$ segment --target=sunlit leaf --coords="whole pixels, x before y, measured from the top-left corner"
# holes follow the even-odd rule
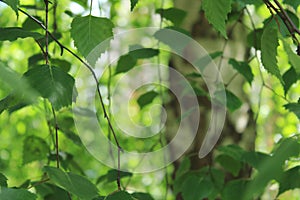
[[[45,167],[44,168],[45,172],[49,175],[50,179],[52,182],[73,194],[84,200],[90,200],[97,196],[98,196],[98,190],[95,185],[90,182],[89,180],[82,176],[75,174],[71,172],[64,172],[61,170],[53,167],[47,166]]]
[[[277,48],[279,44],[277,30],[274,26],[268,25],[264,27],[264,29],[261,40],[261,57],[264,68],[271,74],[275,76],[280,80],[282,84],[284,84],[278,67],[277,60],[276,55],[277,57]]]
[[[87,58],[91,65],[94,66],[101,53],[105,51],[109,44],[107,43],[103,46],[99,47],[98,45],[107,39],[111,38],[113,35],[112,29],[114,28],[114,24],[112,23],[110,19],[88,15],[88,16],[74,18],[71,24],[71,35],[74,40],[75,45],[80,53],[86,58]],[[93,50],[96,55],[88,56]],[[99,48],[96,48],[98,46]]]
[[[284,3],[287,4],[291,5],[295,10],[296,12],[297,10],[297,9],[300,4],[300,0],[283,0]]]
[[[186,16],[187,13],[184,11],[180,9],[176,8],[169,8],[167,9],[157,9],[156,12],[157,13],[159,14],[164,18],[171,21],[175,26],[180,26],[182,22]]]
[[[212,24],[216,30],[218,30],[227,40],[226,26],[226,22],[228,18],[227,15],[230,13],[231,9],[231,0],[213,0],[215,1],[209,0],[203,0],[202,3],[202,7],[205,13],[205,15],[210,24]]]
[[[230,59],[229,62],[233,67],[235,69],[242,75],[243,75],[250,85],[251,85],[252,82],[254,78],[254,76],[250,67],[248,63],[246,62],[239,62],[234,59]]]
[[[12,41],[17,40],[19,38],[25,38],[30,37],[36,39],[43,38],[43,35],[39,33],[35,32],[31,32],[21,28],[17,27],[11,27],[7,28],[0,28],[0,41],[6,41],[4,40]]]
[[[0,191],[0,199],[3,200],[34,200],[38,197],[36,195],[24,189],[5,188],[4,188],[1,188]]]
[[[295,70],[298,75],[300,75],[300,56],[295,53],[297,52],[293,52],[290,47],[290,45],[286,42],[288,41],[283,40],[283,43],[285,51],[286,52],[288,56],[289,62]]]
[[[74,82],[75,82],[74,78],[68,74],[58,67],[45,65],[41,65],[28,70],[24,75],[30,84],[32,88],[36,89],[42,97],[47,98],[53,105],[56,110],[58,110],[63,107],[71,105],[73,97]]]
[[[31,135],[33,136],[29,136],[24,140],[23,151],[23,164],[25,164],[29,163],[33,161],[40,160],[47,158],[47,154],[49,153],[49,149],[48,145],[42,138],[35,136]]]

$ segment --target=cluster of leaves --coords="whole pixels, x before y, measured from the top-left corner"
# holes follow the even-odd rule
[[[190,162],[188,158],[184,159],[176,175],[173,186],[175,195],[180,193],[184,199],[191,200],[207,198],[212,199],[219,197],[226,200],[231,199],[252,199],[260,196],[269,182],[273,180],[279,183],[279,195],[287,190],[300,187],[300,181],[299,166],[289,169],[285,169],[285,164],[289,159],[299,156],[300,152],[299,138],[288,138],[280,141],[273,151],[271,155],[258,152],[247,152],[237,146],[232,145],[219,148],[219,155],[214,159],[222,167],[208,167],[195,171],[190,170]],[[40,137],[29,135],[24,141],[23,164],[26,164],[46,159],[50,162],[57,161],[58,156],[64,170],[69,171],[78,171],[80,175],[49,166],[43,168],[45,174],[42,180],[38,182],[29,181],[18,187],[8,187],[6,178],[4,174],[0,174],[0,199],[15,199],[30,200],[39,197],[46,199],[70,199],[71,194],[80,199],[93,200],[136,199],[149,200],[153,199],[150,194],[137,192],[117,191],[102,197],[96,184],[113,182],[120,178],[132,177],[132,173],[119,172],[115,170],[110,170],[93,184],[86,176],[70,154],[63,152],[58,155],[52,151],[49,143]],[[0,101],[0,114],[6,109],[10,113],[29,105],[34,105],[41,97],[48,100],[53,108],[53,112],[60,112],[56,119],[52,118],[48,120],[50,129],[59,129],[66,137],[82,148],[81,142],[75,131],[74,120],[68,113],[64,115],[65,107],[70,106],[76,99],[75,78],[70,74],[71,63],[58,57],[50,57],[50,64],[43,64],[45,55],[40,54],[30,56],[28,69],[22,76],[8,67],[6,63],[0,62],[0,78],[7,88],[11,89],[10,94]],[[287,95],[292,85],[298,82],[300,71],[300,58],[292,48],[291,36],[286,28],[285,24],[279,16],[272,16],[265,21],[262,28],[254,28],[248,35],[248,45],[261,53],[261,62],[266,71],[277,78],[284,89],[285,95]],[[97,49],[97,45],[113,37],[114,24],[111,19],[89,15],[84,16],[77,16],[72,19],[70,32],[75,45],[80,54],[93,66],[98,61],[87,57],[92,50],[102,54],[106,48]],[[229,14],[233,12],[233,5],[237,5],[240,13],[247,5],[262,6],[263,2],[251,0],[233,0],[229,1],[221,0],[202,0],[202,9],[207,19],[224,38],[228,39],[226,28]],[[42,48],[46,46],[43,30],[42,20],[39,16],[28,17],[21,27],[0,27],[0,41],[8,41],[13,42],[20,38],[32,38]],[[114,75],[127,72],[134,67],[139,60],[152,58],[161,54],[157,49],[138,46],[129,47],[129,53],[120,57],[117,63]],[[179,28],[187,13],[177,8],[158,8],[156,13],[161,15],[164,19],[170,21],[174,26],[165,28],[187,33]],[[228,63],[251,85],[254,79],[254,75],[248,62],[238,61],[234,58],[230,58]],[[277,50],[280,44],[282,44],[291,66],[284,74],[278,65]],[[141,109],[152,103],[159,93],[154,91],[149,91],[137,97],[137,103]],[[226,89],[227,102],[226,107],[232,112],[241,107],[242,102],[233,92]],[[238,179],[227,182],[225,172],[237,178],[241,171],[250,168],[256,169],[256,173],[252,179]],[[158,32],[154,35],[159,41],[177,49],[184,49],[184,41],[169,41],[167,37],[160,37],[162,32]],[[57,41],[63,36],[56,32],[50,33],[49,43],[57,43],[62,53],[68,49]],[[290,102],[283,107],[296,114],[300,120],[300,102]],[[19,15],[19,0],[2,0],[8,5]],[[295,25],[299,26],[298,17],[289,9],[288,13]],[[194,88],[198,96],[209,95],[201,88]],[[293,1],[286,0],[285,3],[297,10],[298,4]],[[222,51],[209,55],[213,58],[223,57]],[[131,0],[131,12],[138,4],[138,0]],[[194,78],[201,78],[200,74],[194,73],[187,76]],[[86,7],[85,1],[76,0],[76,2]],[[30,192],[30,188],[35,188],[35,194]]]

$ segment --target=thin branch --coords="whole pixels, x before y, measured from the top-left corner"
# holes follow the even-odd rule
[[[46,14],[45,19],[46,17],[45,26],[45,54],[46,54],[45,56],[46,64],[49,64],[49,56],[48,58],[49,52],[48,47],[49,43],[48,32],[48,13],[49,9],[48,8],[49,4],[48,0],[44,0],[45,6],[45,16]]]
[[[104,117],[107,121],[109,127],[113,135],[115,141],[118,148],[118,171],[120,171],[120,152],[123,152],[123,150],[118,141],[117,136],[116,138],[116,133],[112,125],[110,118],[106,109],[105,106],[98,82],[98,80],[96,74],[91,66],[86,62],[70,49],[62,44],[62,43],[58,41],[58,40],[52,33],[48,31],[45,25],[34,17],[29,14],[21,9],[19,8],[18,10],[22,13],[24,14],[38,24],[41,28],[45,30],[52,39],[58,44],[61,49],[61,51],[62,53],[64,49],[65,50],[75,57],[77,59],[89,70],[92,75],[94,80],[96,83],[97,94],[98,94],[103,112],[104,113]],[[120,178],[119,176],[117,181],[118,185],[118,189],[120,190]]]

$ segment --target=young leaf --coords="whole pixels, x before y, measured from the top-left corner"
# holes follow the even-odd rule
[[[261,38],[263,33],[263,29],[261,28],[259,29],[257,29],[249,33],[247,37],[247,43],[249,47],[253,47],[257,50],[261,50]]]
[[[7,180],[8,180],[4,174],[0,173],[0,186],[3,187],[7,187],[8,185],[7,184]]]
[[[15,12],[18,17],[18,12],[19,0],[0,0],[5,3],[12,8]]]
[[[58,67],[45,65],[41,65],[28,70],[24,75],[28,81],[32,88],[36,89],[40,94],[43,98],[47,98],[53,105],[56,110],[58,110],[63,107],[68,106],[72,104],[74,84],[75,81],[73,77],[68,74]]]
[[[0,191],[0,199],[3,200],[36,200],[37,196],[34,194],[24,189],[5,188],[4,188],[1,188]]]
[[[274,26],[268,25],[264,27],[264,29],[261,40],[261,57],[264,68],[271,74],[275,76],[281,81],[282,85],[284,85],[283,79],[282,79],[277,63],[277,57],[276,59],[277,53],[277,48],[279,44],[278,39],[277,28]]]
[[[300,103],[290,103],[285,105],[284,106],[284,107],[295,114],[298,118],[300,121]]]
[[[64,172],[60,169],[48,166],[46,166],[45,168],[44,166],[44,171],[49,175],[51,182],[52,180],[55,184],[77,196],[81,199],[84,200],[90,200],[98,196],[98,190],[95,185],[90,182],[89,180],[82,176],[68,172]]]
[[[284,90],[285,94],[286,95],[288,91],[293,84],[297,82],[298,78],[298,76],[294,68],[292,67],[284,73],[282,79],[283,77],[284,84],[285,82],[284,86]]]
[[[142,49],[137,49],[129,52],[129,55],[136,59],[144,59],[153,57],[158,55],[159,54],[159,50],[150,48],[140,48]]]
[[[242,75],[243,75],[250,85],[253,80],[254,76],[250,67],[248,63],[246,62],[239,62],[234,59],[230,59],[229,62],[233,67],[235,69]]]
[[[104,200],[134,200],[130,194],[125,191],[119,191],[117,192],[116,192],[107,196]]]
[[[11,27],[7,28],[0,28],[0,41],[4,41],[6,40],[10,41],[14,41],[18,39],[19,38],[24,38],[31,37],[35,39],[37,39],[44,38],[42,37],[44,36],[39,33],[35,32],[31,32],[18,27]]]
[[[138,2],[138,0],[130,0],[131,4],[131,6],[130,10],[133,11],[133,10],[137,4]]]
[[[212,183],[202,178],[195,176],[189,176],[184,182],[182,188],[182,195],[185,200],[201,200],[208,197],[212,191],[213,189],[213,187]]]
[[[164,18],[171,21],[175,26],[180,26],[182,22],[186,16],[187,13],[184,11],[180,9],[176,8],[169,8],[167,9],[157,9],[156,12],[157,13],[159,14]]]
[[[23,164],[25,164],[29,163],[33,161],[46,159],[49,152],[49,148],[48,144],[41,138],[36,136],[31,135],[33,136],[29,136],[24,140],[23,151]]]
[[[218,30],[227,40],[226,25],[226,20],[228,19],[227,15],[231,12],[231,0],[213,0],[215,1],[209,0],[203,0],[202,3],[202,7],[205,13],[205,15],[210,24],[212,24],[216,30]]]
[[[23,23],[22,26],[24,30],[31,31],[36,30],[41,28],[41,26],[35,22],[35,21],[28,17]],[[33,16],[33,17],[41,22],[43,22],[43,20],[38,16]]]
[[[105,51],[108,46],[108,43],[105,43],[105,45],[100,47],[98,45],[104,41],[112,37],[113,35],[112,29],[114,28],[114,24],[107,18],[103,18],[89,15],[87,16],[74,18],[71,24],[71,36],[74,40],[75,45],[78,49],[78,50],[84,57],[88,59],[91,65],[95,64],[101,53]],[[92,58],[87,58],[88,56],[92,51],[98,55],[90,57]],[[99,48],[95,49],[98,46]]]
[[[155,98],[156,97],[158,96],[158,93],[154,91],[148,91],[150,92],[145,93],[138,98],[137,102],[140,108],[142,108],[147,105],[151,103]]]

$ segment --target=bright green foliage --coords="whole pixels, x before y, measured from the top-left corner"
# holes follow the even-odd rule
[[[120,199],[125,200],[134,200],[132,196],[128,193],[125,191],[119,191],[117,192],[116,192],[107,196],[104,200],[122,200]]]
[[[277,62],[277,57],[276,59],[277,53],[277,48],[279,44],[278,39],[278,32],[276,27],[269,25],[265,25],[261,40],[261,58],[265,69],[271,74],[275,76],[280,80],[282,84],[284,84],[278,67]]]
[[[157,13],[161,15],[161,17],[165,18],[165,19],[169,20],[176,26],[180,26],[186,16],[187,13],[184,11],[180,9],[176,8],[170,8],[166,9],[157,9],[156,12]]]
[[[112,29],[114,28],[114,24],[107,18],[102,18],[89,15],[87,16],[74,18],[71,25],[71,35],[74,40],[75,45],[78,49],[81,54],[86,58],[93,50],[93,53],[97,53],[96,60],[100,55],[100,54],[104,52],[108,46],[105,42],[105,46],[101,46],[101,48],[95,48],[100,44],[106,40],[111,38],[113,35]],[[96,62],[95,58],[88,59],[91,65],[94,65]]]
[[[31,135],[33,136],[29,136],[24,140],[23,149],[23,164],[25,164],[29,163],[33,161],[46,159],[48,154],[50,150],[47,144],[42,138],[35,136]]]
[[[50,178],[51,181],[62,188],[77,196],[83,200],[89,200],[97,196],[98,196],[98,190],[95,185],[90,182],[89,180],[82,176],[75,174],[71,172],[63,172],[62,170],[52,167],[47,166],[43,168]]]
[[[131,4],[131,6],[130,10],[133,11],[133,10],[137,4],[138,2],[138,0],[130,0]]]
[[[41,96],[48,99],[52,103],[54,108],[58,110],[63,107],[71,105],[73,97],[74,82],[74,78],[65,72],[60,68],[54,66],[44,65],[40,65],[42,66],[37,66],[27,71],[24,75],[31,86],[31,87],[35,89],[39,92]]]
[[[137,102],[140,108],[142,108],[151,103],[159,94],[157,92],[153,91],[149,91],[149,92],[142,94],[137,100]]]
[[[18,12],[19,0],[0,0],[10,6],[15,12],[18,17]]]
[[[230,59],[229,62],[233,67],[235,69],[242,75],[243,75],[250,85],[253,80],[254,76],[248,63],[244,62],[239,62],[234,59]]]
[[[202,7],[205,13],[205,15],[210,24],[212,24],[216,30],[218,30],[227,40],[226,25],[226,20],[228,19],[227,15],[230,13],[231,9],[231,0],[203,0],[202,3]]]
[[[0,28],[0,41],[6,41],[4,40],[14,41],[18,39],[19,38],[24,38],[31,37],[35,39],[39,39],[43,37],[40,33],[32,32],[26,30],[18,27],[11,27],[9,28]]]
[[[290,103],[283,106],[285,107],[285,108],[290,111],[294,113],[295,113],[295,114],[300,120],[300,103]]]
[[[3,200],[36,200],[36,195],[24,189],[20,189],[6,188],[1,188],[0,191],[0,199]]]
[[[4,174],[0,173],[0,186],[3,187],[7,187],[7,180],[8,180]]]

